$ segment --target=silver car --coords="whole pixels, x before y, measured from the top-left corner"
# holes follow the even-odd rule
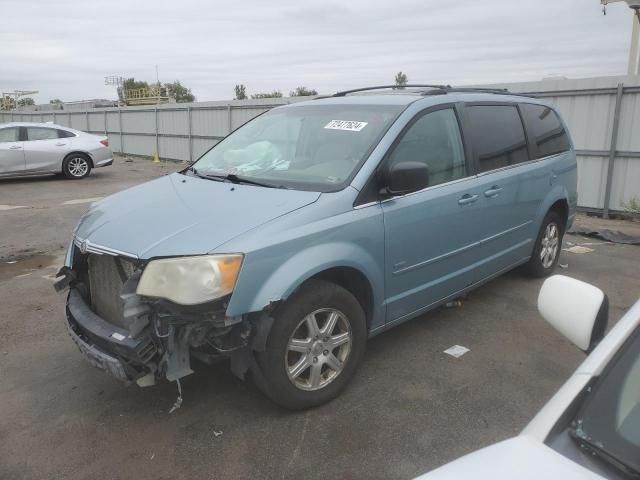
[[[41,123],[13,122],[0,125],[0,177],[38,174],[47,173],[60,173],[71,179],[79,179],[88,176],[92,168],[107,166],[113,163],[112,153],[109,149],[107,137],[94,135],[51,123]]]

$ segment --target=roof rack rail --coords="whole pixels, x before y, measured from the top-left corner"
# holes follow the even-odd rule
[[[440,90],[431,90],[425,91],[420,94],[425,95],[432,95],[452,93],[490,93],[500,95],[521,96],[519,97],[535,98],[535,95],[531,94],[521,93],[514,93],[505,88],[493,88],[471,87],[450,87]]]
[[[417,88],[428,88],[440,90],[451,88],[451,85],[443,85],[421,84],[408,84],[400,87],[397,85],[387,85],[367,87],[360,88],[336,92],[336,93],[330,96],[335,97],[343,97],[349,94],[373,90],[386,89],[394,89]]]
[[[512,93],[507,88],[461,87],[453,87],[449,85],[417,84],[409,84],[401,87],[401,89],[408,88],[425,88],[429,89],[411,93],[423,95],[441,95],[449,93],[489,93],[501,95],[507,95],[529,97],[534,96],[530,94]],[[366,87],[336,92],[336,94],[316,97],[316,99],[335,97],[343,97],[349,94],[368,91],[386,89],[398,89],[398,85],[384,85],[378,86]]]
[[[451,92],[452,93],[483,93],[506,94],[510,94],[507,88],[493,88],[471,87],[455,87],[447,86],[441,89],[443,91],[434,90],[430,90],[422,92],[423,95],[438,94],[447,93]]]

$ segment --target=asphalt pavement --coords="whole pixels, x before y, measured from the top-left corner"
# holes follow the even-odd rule
[[[535,307],[541,281],[528,278],[515,270],[470,293],[459,308],[440,308],[370,340],[361,369],[341,397],[323,407],[295,414],[271,404],[253,385],[236,380],[225,364],[211,366],[197,365],[195,373],[184,379],[182,408],[169,415],[177,393],[175,384],[166,383],[150,388],[126,387],[86,363],[66,333],[63,321],[64,297],[53,292],[53,280],[74,226],[91,201],[181,168],[178,164],[116,158],[114,166],[96,170],[86,179],[74,182],[53,176],[0,180],[0,479],[211,479],[234,478],[286,479],[300,478],[325,480],[330,478],[407,479],[481,447],[517,434],[585,357],[540,318]],[[612,320],[617,320],[640,295],[640,248],[569,235],[564,240],[594,250],[586,253],[562,252],[559,272],[595,284],[609,294]],[[457,359],[442,352],[455,344],[471,350]]]

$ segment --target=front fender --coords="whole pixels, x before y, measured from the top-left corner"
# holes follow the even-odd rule
[[[248,281],[243,281],[243,285],[238,285],[231,299],[227,309],[227,316],[234,316],[262,310],[273,302],[287,299],[297,288],[310,278],[323,271],[337,267],[349,267],[357,270],[367,278],[371,286],[373,299],[373,309],[371,323],[372,327],[384,323],[384,315],[381,309],[383,294],[383,264],[375,259],[372,253],[353,243],[343,242],[329,242],[312,246],[294,254],[281,264],[271,273],[260,279],[259,273],[256,278],[252,274],[258,272],[243,272],[245,278],[251,274],[254,280],[255,288],[251,289]],[[250,256],[244,260],[250,265],[253,260]]]

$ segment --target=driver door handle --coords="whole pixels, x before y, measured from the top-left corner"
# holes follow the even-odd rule
[[[478,195],[476,194],[465,194],[458,200],[458,204],[461,205],[465,205],[473,203],[478,199]]]
[[[64,146],[67,144],[65,143],[57,143],[54,145],[59,146]]]
[[[485,197],[489,198],[494,197],[499,195],[502,189],[501,187],[496,186],[492,186],[492,187],[484,192]]]
[[[14,150],[21,149],[22,147],[18,145],[16,145],[9,147],[10,150]]]

